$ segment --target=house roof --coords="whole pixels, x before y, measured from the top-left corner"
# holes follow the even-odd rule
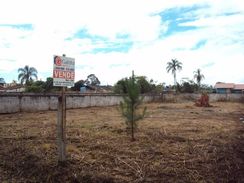
[[[0,86],[0,89],[3,90],[7,91],[8,90],[14,90],[24,88],[24,86],[20,84],[16,84],[18,85],[10,86],[6,87]]]
[[[215,88],[222,88],[229,89],[233,89],[235,85],[234,83],[216,83],[214,87]]]
[[[217,89],[221,89],[219,88],[225,89],[229,89],[240,90],[244,90],[244,84],[239,84],[229,83],[225,83],[219,82],[215,84],[214,88]]]
[[[237,90],[244,90],[244,84],[235,84],[234,89]]]

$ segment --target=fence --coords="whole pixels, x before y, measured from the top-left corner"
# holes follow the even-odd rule
[[[50,110],[57,110],[58,98],[59,94],[44,94],[24,93],[0,93],[0,113],[5,113],[28,112],[41,111]],[[110,94],[88,94],[90,95],[84,94],[66,94],[66,101],[67,109],[72,109],[85,107],[100,106],[107,106],[118,105],[122,101],[123,97],[122,95]],[[155,96],[149,95],[144,97],[144,102],[149,102],[155,99]]]
[[[0,93],[0,113],[30,112],[50,110],[57,110],[57,106],[58,98],[59,94],[53,94],[49,93],[45,94],[39,93],[41,94],[29,93]],[[100,106],[107,106],[118,105],[122,101],[123,97],[122,95],[110,94],[78,94],[70,93],[66,94],[67,105],[67,109],[72,109],[85,107]],[[179,102],[182,100],[195,100],[200,97],[200,94],[181,94],[177,95],[173,94],[165,94],[161,95],[144,95],[144,102],[148,102],[156,100],[167,101]],[[237,101],[239,100],[244,96],[241,94],[210,94],[210,102],[217,101]]]

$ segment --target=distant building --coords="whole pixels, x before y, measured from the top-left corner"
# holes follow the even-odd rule
[[[217,94],[218,93],[222,94],[231,93],[244,93],[244,84],[237,84],[231,83],[217,82],[214,87],[214,88]]]
[[[98,85],[100,86],[96,86],[96,92],[101,93],[112,93],[113,91],[113,87],[109,85]]]
[[[81,86],[80,89],[80,93],[111,93],[113,92],[112,87],[112,86],[107,85],[103,86],[99,85],[97,86],[87,85],[83,85],[85,86]]]
[[[23,92],[25,91],[25,87],[21,84],[13,83],[5,83],[4,78],[2,81],[1,79],[3,78],[0,78],[0,92]]]
[[[233,91],[234,89],[234,93],[244,93],[244,84],[237,84],[235,85]]]
[[[85,93],[86,92],[86,88],[87,87],[83,86],[81,87],[80,88],[80,93]]]
[[[80,93],[94,93],[95,92],[95,88],[91,86],[87,85],[83,85],[85,86],[81,86],[80,89]]]

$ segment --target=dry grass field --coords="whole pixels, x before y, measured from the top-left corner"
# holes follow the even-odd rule
[[[169,182],[244,182],[244,123],[240,121],[240,117],[244,115],[244,105],[239,103],[212,103],[213,107],[207,108],[196,107],[192,102],[184,103],[153,103],[145,104],[148,108],[146,118],[138,122],[138,128],[135,135],[136,141],[132,142],[124,124],[124,120],[116,107],[96,107],[71,110],[67,110],[67,153],[68,159],[66,164],[62,165],[57,164],[56,125],[56,111],[50,111],[34,113],[21,113],[0,115],[0,182],[100,182]]]

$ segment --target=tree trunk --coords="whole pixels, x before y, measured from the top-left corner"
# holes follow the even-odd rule
[[[174,71],[174,84],[176,87],[176,73]]]

